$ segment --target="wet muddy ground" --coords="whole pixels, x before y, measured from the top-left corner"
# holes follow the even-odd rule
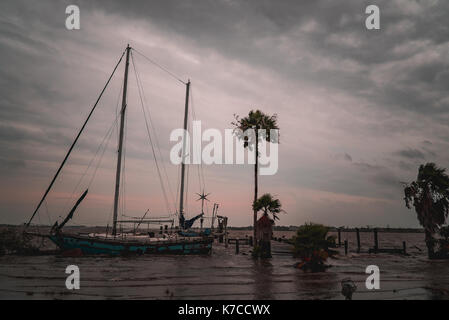
[[[373,246],[373,235],[369,233],[361,233],[362,253],[356,253],[355,233],[342,233],[342,240],[348,239],[350,253],[346,257],[343,248],[338,249],[341,253],[327,262],[333,266],[323,273],[306,273],[292,266],[299,260],[293,258],[290,252],[290,245],[272,241],[273,258],[264,260],[253,260],[249,252],[250,248],[245,245],[240,245],[240,254],[236,255],[234,244],[225,249],[224,244],[214,243],[213,252],[210,256],[168,256],[110,257],[96,256],[75,258],[50,255],[38,256],[0,256],[0,299],[219,299],[342,299],[340,281],[345,278],[351,278],[358,286],[352,299],[449,299],[449,261],[430,261],[426,258],[423,234],[379,233],[380,247],[402,247],[402,241],[406,241],[409,255],[367,254],[368,248]],[[372,264],[377,265],[381,271],[380,290],[367,290],[365,286],[366,277],[365,268]],[[76,265],[80,268],[81,289],[72,291],[65,288],[66,277],[65,270],[68,265]],[[232,231],[231,237],[245,238],[246,231]],[[289,238],[291,232],[275,232],[275,238],[284,235]]]

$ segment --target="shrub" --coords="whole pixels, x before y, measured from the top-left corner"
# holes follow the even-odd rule
[[[32,245],[31,237],[14,228],[7,228],[7,229],[0,231],[0,255],[9,254],[27,254],[36,252],[37,248]]]
[[[324,261],[326,261],[330,253],[331,253],[329,248],[335,247],[335,236],[328,236],[329,228],[320,224],[307,223],[299,227],[296,235],[293,239],[294,249],[294,256],[301,258],[303,262],[297,266],[303,269],[309,269],[313,271],[320,271],[324,269]]]

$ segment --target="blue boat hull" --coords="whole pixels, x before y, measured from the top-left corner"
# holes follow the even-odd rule
[[[99,239],[91,237],[65,234],[59,234],[57,235],[50,235],[49,237],[61,250],[69,250],[80,249],[83,254],[92,255],[99,254],[116,255],[139,254],[137,255],[146,254],[210,254],[212,247],[213,238],[209,238],[186,240],[179,240],[155,242],[153,243],[133,241],[120,241],[120,239]]]

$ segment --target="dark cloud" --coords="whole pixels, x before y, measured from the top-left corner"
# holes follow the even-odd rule
[[[402,160],[398,162],[399,169],[400,167],[402,170],[409,171],[413,170],[415,166],[412,164],[408,162],[402,161]]]
[[[344,155],[344,159],[350,162],[352,162],[352,158],[349,154],[345,153]]]
[[[354,162],[353,165],[362,170],[368,172],[378,172],[384,169],[384,166],[374,165],[364,162]]]
[[[349,154],[345,152],[346,153],[336,154],[335,157],[336,159],[340,160],[349,161],[347,162],[352,162],[352,158]]]
[[[394,193],[392,195],[391,191],[397,192],[399,187],[399,180],[394,170],[382,165],[376,165],[361,161],[362,162],[353,162],[352,165],[362,172],[365,178],[371,181],[376,185],[381,188],[379,191],[383,196],[388,198],[390,197],[395,198]]]
[[[412,159],[425,159],[425,154],[421,151],[417,149],[407,148],[409,149],[400,150],[395,153],[402,157]]]
[[[263,66],[296,80],[306,79],[320,85],[330,86],[339,90],[345,90],[378,103],[391,111],[401,112],[407,110],[422,114],[436,114],[436,120],[448,119],[449,102],[444,100],[448,87],[447,75],[449,74],[448,47],[449,30],[446,26],[449,3],[442,1],[377,1],[381,11],[381,30],[373,32],[364,29],[364,9],[370,3],[366,1],[348,1],[336,3],[327,0],[299,2],[295,1],[192,1],[174,1],[136,1],[131,5],[121,1],[82,1],[81,6],[148,21],[157,25],[168,34],[185,37],[202,47],[207,47],[224,55],[241,60],[259,67]],[[261,49],[260,43],[266,44],[267,48]]]
[[[0,168],[3,170],[8,170],[20,168],[24,168],[26,166],[25,162],[21,159],[12,159],[4,158],[0,157]]]

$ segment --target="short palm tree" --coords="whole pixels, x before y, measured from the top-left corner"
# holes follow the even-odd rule
[[[335,236],[328,236],[330,228],[320,224],[306,223],[298,228],[296,235],[293,238],[293,248],[294,256],[302,259],[302,262],[296,266],[304,270],[309,270],[313,272],[318,272],[323,271],[327,268],[324,264],[328,257],[334,253],[330,248],[335,247]]]
[[[271,194],[268,193],[263,195],[253,203],[253,210],[257,212],[262,211],[264,215],[272,214],[273,220],[279,220],[278,214],[282,212],[286,212],[281,208],[281,203],[279,199],[275,199]]]
[[[426,245],[428,249],[429,258],[435,258],[434,252],[435,240],[433,236],[445,222],[449,212],[449,176],[445,173],[445,169],[437,167],[434,163],[428,163],[419,167],[417,180],[407,184],[404,189],[406,206],[410,209],[413,204],[419,221],[424,228]]]
[[[258,177],[259,149],[259,142],[263,139],[269,142],[278,143],[278,135],[275,136],[271,134],[270,130],[278,130],[279,128],[277,122],[277,114],[270,116],[259,110],[251,110],[247,116],[241,119],[238,115],[234,115],[235,121],[231,123],[235,128],[234,132],[238,138],[244,140],[244,147],[253,148],[255,148],[255,158],[254,177],[255,181],[254,194],[254,199],[253,203],[257,201],[258,197]],[[254,244],[256,244],[256,233],[257,211],[253,209],[253,224]],[[244,134],[248,129],[253,129],[255,134],[254,136],[250,135],[250,136]],[[259,133],[259,129],[265,130],[265,133],[261,135]]]

